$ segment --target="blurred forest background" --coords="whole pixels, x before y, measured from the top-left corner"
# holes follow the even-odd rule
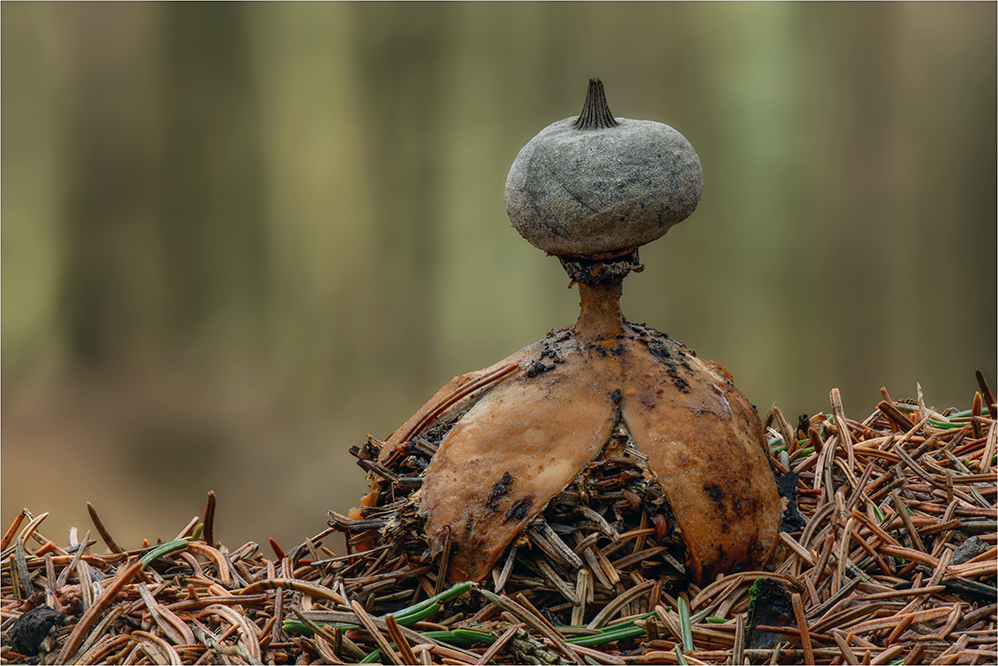
[[[970,407],[976,367],[996,379],[996,4],[990,3],[366,4],[216,3],[2,4],[2,520],[4,529],[22,507],[53,512],[40,531],[64,544],[69,525],[91,529],[84,502],[91,500],[122,545],[172,538],[203,506],[207,489],[219,494],[216,535],[230,547],[274,537],[288,549],[323,528],[326,509],[348,510],[365,490],[364,476],[346,452],[369,432],[384,439],[452,376],[488,365],[576,319],[578,301],[558,263],[520,240],[505,216],[502,186],[519,148],[545,125],[579,113],[589,77],[602,77],[615,115],[666,122],[681,131],[700,152],[706,186],[698,212],[641,253],[647,269],[625,283],[624,312],[685,342],[705,358],[723,362],[763,416],[774,402],[791,418],[828,409],[828,391],[839,386],[850,416],[869,415],[885,385],[895,398],[914,395],[919,381],[929,405]]]

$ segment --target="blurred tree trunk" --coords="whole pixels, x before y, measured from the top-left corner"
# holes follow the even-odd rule
[[[355,6],[355,28],[364,38],[356,47],[357,76],[364,84],[356,101],[364,117],[363,130],[368,150],[366,163],[373,217],[378,223],[374,237],[376,276],[379,286],[379,307],[375,309],[371,334],[380,342],[379,370],[405,385],[418,385],[434,366],[432,333],[438,310],[433,291],[441,213],[440,183],[438,177],[446,105],[456,92],[442,74],[446,60],[457,56],[449,48],[448,20],[452,14],[446,4],[361,3]]]
[[[385,289],[372,278],[381,259],[375,240],[376,225],[371,210],[371,171],[366,165],[371,157],[363,142],[364,111],[358,102],[360,81],[353,61],[359,36],[355,23],[356,5],[348,3],[301,4],[253,3],[248,7],[258,108],[261,124],[267,197],[264,203],[271,266],[266,309],[262,312],[268,337],[266,367],[278,384],[293,385],[299,399],[317,412],[329,411],[329,405],[369,393],[379,379],[370,367],[378,356],[378,337],[371,334]]]
[[[452,6],[453,55],[442,65],[448,90],[439,113],[447,124],[439,168],[441,181],[440,234],[434,289],[437,297],[436,345],[450,375],[488,366],[516,349],[539,339],[545,331],[572,324],[578,312],[576,296],[564,288],[568,281],[558,261],[529,246],[512,227],[505,211],[504,184],[510,166],[520,148],[545,125],[580,109],[587,85],[586,77],[560,77],[556,75],[579,51],[571,32],[560,23],[562,11],[555,3],[460,3]],[[516,48],[509,49],[509,40],[515,35]],[[507,58],[495,57],[506,49]]]
[[[66,40],[67,89],[61,147],[63,188],[62,243],[64,265],[60,275],[60,330],[70,360],[95,365],[128,355],[137,341],[157,334],[162,264],[155,247],[155,228],[159,221],[153,195],[158,187],[156,168],[157,137],[153,123],[158,82],[145,76],[153,56],[145,42],[151,32],[151,5],[116,6],[99,4],[67,6],[59,16]]]
[[[37,367],[52,359],[54,348],[59,348],[65,340],[58,330],[59,270],[63,252],[63,211],[60,153],[62,129],[61,107],[65,100],[64,80],[68,66],[62,50],[70,47],[66,40],[55,43],[44,38],[53,31],[59,11],[58,6],[21,4],[4,7],[1,45],[3,117],[2,130],[3,223],[0,227],[2,258],[0,262],[0,301],[3,305],[0,355],[3,359],[3,380],[19,376],[38,376]]]
[[[65,157],[65,232],[66,268],[62,275],[62,326],[71,358],[92,363],[123,361],[154,350],[184,348],[207,333],[223,356],[252,345],[255,315],[260,310],[267,268],[263,229],[262,190],[254,106],[247,101],[253,92],[245,55],[243,5],[214,3],[134,6],[99,5],[74,7],[67,18],[74,23],[70,80],[75,84],[68,97]]]
[[[161,191],[163,216],[160,225],[165,264],[170,267],[167,306],[171,333],[182,342],[206,333],[215,341],[208,353],[230,354],[234,348],[249,351],[259,344],[258,314],[263,308],[268,269],[259,142],[259,129],[246,35],[246,5],[235,3],[170,3],[158,6],[163,13],[161,24],[164,125]]]

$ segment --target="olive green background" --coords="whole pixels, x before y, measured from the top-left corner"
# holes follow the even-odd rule
[[[488,365],[575,319],[578,300],[557,262],[520,240],[505,216],[502,185],[517,150],[548,123],[579,113],[589,77],[601,77],[616,116],[663,121],[681,131],[699,151],[706,181],[701,206],[691,218],[641,251],[646,270],[626,281],[623,310],[725,365],[763,416],[774,403],[790,418],[827,409],[829,389],[840,387],[848,414],[861,419],[873,410],[884,385],[894,397],[913,396],[920,381],[928,405],[969,407],[978,366],[996,381],[996,7],[994,3],[369,4],[3,3],[2,26],[2,528],[24,507],[52,513],[39,531],[64,544],[69,525],[90,529],[84,502],[93,501],[122,545],[172,536],[203,509],[206,490],[218,493],[217,536],[231,547],[272,536],[288,548],[323,528],[325,509],[348,510],[366,484],[345,450],[369,432],[383,439],[452,376]]]

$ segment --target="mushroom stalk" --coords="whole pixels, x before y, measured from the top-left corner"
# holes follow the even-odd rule
[[[580,303],[581,310],[575,329],[575,337],[581,343],[590,343],[622,334],[624,321],[619,302],[622,292],[622,278],[615,280],[591,284],[579,283]]]

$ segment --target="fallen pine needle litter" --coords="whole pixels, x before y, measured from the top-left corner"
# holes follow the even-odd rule
[[[394,516],[387,510],[374,519],[352,520],[331,511],[329,527],[287,552],[271,540],[272,559],[253,541],[234,549],[213,542],[215,494],[209,495],[205,521],[194,519],[174,541],[125,551],[90,506],[96,537],[62,547],[39,531],[47,514],[20,513],[2,538],[2,663],[212,664],[299,663],[545,664],[738,663],[996,663],[997,562],[996,425],[992,393],[979,373],[980,389],[969,410],[936,412],[918,401],[884,399],[863,421],[846,417],[837,389],[832,392],[829,411],[789,424],[775,407],[766,422],[774,469],[786,504],[780,546],[766,571],[727,574],[699,587],[682,579],[682,565],[657,541],[653,524],[608,511],[567,528],[542,516],[523,543],[514,544],[483,583],[443,584],[441,563],[383,537]],[[349,553],[335,553],[322,543],[336,531],[346,533]],[[601,469],[601,479],[628,473],[628,469]],[[395,510],[412,510],[403,496]]]

